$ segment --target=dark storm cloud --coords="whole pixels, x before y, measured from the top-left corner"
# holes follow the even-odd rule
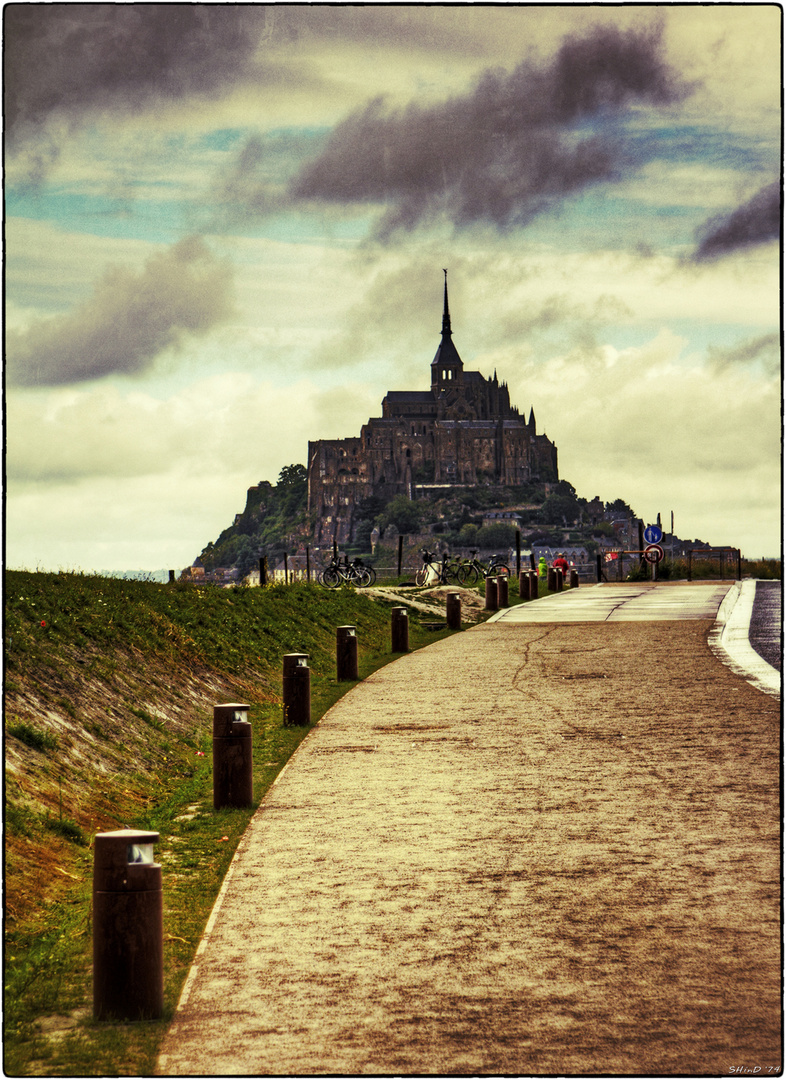
[[[781,221],[781,195],[779,182],[773,182],[760,190],[748,202],[729,214],[712,217],[703,227],[699,245],[693,257],[695,261],[705,261],[717,258],[741,249],[776,240],[780,237]]]
[[[688,91],[661,58],[658,32],[623,32],[615,28],[598,28],[586,37],[566,39],[548,67],[522,63],[511,73],[486,71],[472,93],[429,108],[413,104],[402,110],[387,110],[382,99],[374,100],[336,126],[321,156],[300,171],[291,188],[292,199],[345,203],[388,203],[379,231],[383,238],[398,229],[411,229],[445,211],[458,227],[485,220],[500,227],[525,223],[554,202],[597,182],[614,178],[629,162],[619,138],[610,133],[626,107],[640,102],[663,105],[678,101]]]
[[[146,371],[161,352],[180,343],[186,334],[200,335],[230,314],[232,282],[230,268],[213,256],[199,237],[190,237],[148,260],[140,274],[120,267],[109,270],[95,288],[92,297],[73,312],[37,323],[25,333],[8,333],[6,341],[6,370],[9,382],[18,385],[59,385],[94,379],[113,373],[136,374]]]
[[[253,56],[265,28],[265,9],[238,5],[166,4],[19,4],[7,5],[4,14],[4,50],[5,132],[11,141],[37,130],[53,113],[74,121],[89,109],[136,110],[163,100],[176,100],[192,94],[214,95],[250,73]]]

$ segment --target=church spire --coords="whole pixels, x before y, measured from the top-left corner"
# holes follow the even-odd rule
[[[442,269],[445,276],[444,289],[444,302],[442,328],[442,333],[443,337],[452,335],[448,302],[447,275],[447,269]]]
[[[441,341],[431,365],[431,377],[432,391],[436,392],[457,386],[463,377],[463,365],[452,339],[452,335],[448,302],[447,279],[447,269],[442,269],[445,275],[443,316]]]

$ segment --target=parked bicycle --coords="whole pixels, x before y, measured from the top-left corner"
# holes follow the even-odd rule
[[[441,557],[423,548],[423,565],[416,571],[415,578],[416,584],[421,586],[427,584],[462,584],[461,565],[458,561],[448,562],[448,555]]]
[[[492,555],[487,564],[477,559],[478,551],[470,551],[471,559],[460,563],[460,580],[467,585],[474,585],[481,578],[505,576],[510,577],[509,567],[504,562],[501,556]]]
[[[376,581],[376,573],[373,567],[366,566],[360,558],[356,558],[350,563],[347,555],[342,558],[334,556],[329,564],[323,570],[319,576],[319,583],[327,588],[336,588],[343,584],[347,584],[357,588],[369,587]]]

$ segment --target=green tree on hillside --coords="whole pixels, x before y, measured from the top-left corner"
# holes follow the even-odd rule
[[[403,495],[397,495],[386,505],[384,511],[377,517],[376,524],[382,534],[391,523],[397,528],[399,533],[405,535],[417,533],[420,529],[423,518],[423,511],[420,506],[427,507],[428,503],[415,502]]]
[[[263,482],[248,490],[246,506],[233,525],[223,531],[215,543],[209,543],[200,555],[200,560],[207,571],[220,567],[236,567],[243,576],[255,569],[262,555],[277,557],[283,549],[290,549],[297,540],[298,531],[305,523],[307,500],[307,469],[301,464],[292,464],[281,469],[276,486]]]

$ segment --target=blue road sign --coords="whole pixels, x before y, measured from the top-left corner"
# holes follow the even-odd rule
[[[663,534],[662,529],[656,525],[648,525],[644,531],[644,538],[647,544],[657,544],[661,541]]]

